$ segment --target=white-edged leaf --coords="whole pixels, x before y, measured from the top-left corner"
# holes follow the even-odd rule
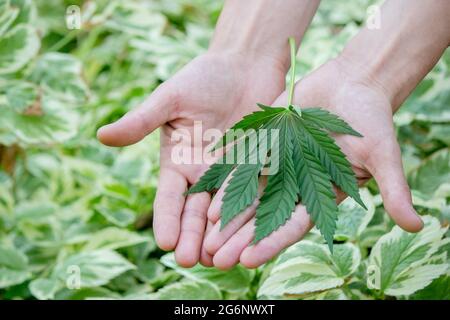
[[[375,207],[374,202],[370,193],[367,189],[360,189],[361,200],[365,203],[367,210],[363,209],[354,199],[348,197],[338,206],[339,210],[336,230],[334,238],[339,241],[356,240],[362,233],[364,231],[371,220],[375,212]]]
[[[83,288],[101,286],[106,284],[111,280],[123,273],[129,270],[135,269],[135,266],[123,257],[114,251],[110,250],[96,250],[89,252],[81,252],[68,257],[59,263],[54,270],[54,275],[65,283],[68,281]]]
[[[151,240],[150,238],[142,236],[138,233],[115,227],[109,227],[95,233],[90,236],[89,240],[84,247],[84,250],[91,251],[95,249],[116,249],[131,246]]]
[[[8,31],[0,39],[0,74],[6,74],[16,72],[22,68],[38,53],[40,45],[40,41],[36,31],[33,27],[21,24]]]
[[[61,101],[68,103],[78,104],[85,102],[88,95],[88,88],[82,76],[82,65],[80,61],[72,55],[60,53],[46,53],[39,58],[32,72],[30,77],[35,83],[39,84],[46,93]]]
[[[21,252],[17,249],[0,246],[0,288],[4,288],[19,284],[25,281],[31,277],[31,273],[28,269],[28,260],[26,256]]]
[[[258,291],[258,296],[266,298],[301,298],[313,293],[320,291],[337,288],[343,285],[348,277],[352,275],[356,270],[360,263],[361,257],[358,248],[354,245],[349,243],[334,245],[333,255],[326,247],[328,246],[305,240],[292,246],[279,256],[270,274]]]
[[[223,291],[235,293],[244,293],[248,291],[254,276],[254,272],[239,265],[234,267],[230,270],[224,271],[214,268],[207,268],[198,264],[191,268],[181,268],[176,262],[173,253],[168,253],[161,258],[161,262],[166,266],[173,269],[182,275],[190,279],[195,280],[211,281]]]
[[[62,288],[62,282],[57,279],[50,278],[50,279],[43,278],[39,278],[32,281],[29,285],[30,291],[34,297],[40,300],[45,300],[54,299],[57,291]]]
[[[424,227],[419,233],[409,233],[396,226],[391,231],[380,238],[372,249],[369,259],[368,268],[373,269],[374,277],[373,286],[386,294],[396,296],[409,295],[426,286],[434,279],[438,277],[445,272],[448,266],[447,263],[429,263],[430,257],[437,252],[443,241],[442,238],[446,232],[446,228],[441,228],[439,221],[435,218],[430,216],[423,216]]]

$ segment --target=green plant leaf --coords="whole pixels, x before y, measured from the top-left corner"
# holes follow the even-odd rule
[[[34,103],[32,114],[19,114],[10,107],[4,107],[0,106],[2,114],[0,118],[0,132],[4,129],[14,136],[13,143],[17,143],[23,145],[48,144],[65,141],[73,137],[76,133],[78,123],[79,115],[71,110],[64,109],[60,101],[55,100],[48,95],[44,95]]]
[[[370,255],[368,265],[373,271],[374,278],[373,285],[375,288],[386,294],[394,296],[400,296],[409,295],[425,287],[431,283],[433,279],[437,278],[447,271],[448,263],[432,262],[428,261],[438,250],[443,243],[442,238],[446,232],[446,228],[441,228],[439,221],[435,218],[430,216],[423,216],[424,227],[419,233],[408,233],[396,226],[390,232],[379,239],[373,248]]]
[[[82,65],[80,61],[71,55],[59,53],[47,53],[39,58],[33,70],[30,77],[32,81],[39,84],[48,94],[57,99],[66,103],[72,103],[76,104],[86,102],[88,94],[88,89],[82,75]]]
[[[272,269],[269,276],[263,283],[258,291],[258,297],[271,299],[280,298],[305,298],[318,292],[322,292],[342,286],[348,277],[354,273],[360,264],[361,258],[358,248],[354,245],[350,243],[335,245],[333,254],[328,251],[325,245],[318,244],[307,240],[304,240],[290,247],[280,255]]]
[[[1,38],[4,34],[10,27],[17,17],[19,13],[19,9],[16,7],[11,5],[10,1],[8,0],[1,0],[0,3],[0,36]]]
[[[428,286],[414,293],[409,299],[414,300],[450,300],[450,276],[448,272],[447,274],[433,280]]]
[[[221,209],[221,229],[223,229],[236,215],[240,213],[246,208],[253,203],[257,195],[258,183],[258,175],[262,165],[258,164],[242,164],[237,166],[237,167],[233,173],[228,185],[226,188]]]
[[[5,94],[7,101],[7,105],[15,111],[20,114],[24,114],[28,110],[32,109],[36,104],[39,108],[40,101],[38,89],[34,84],[28,82],[22,81],[17,82],[9,82],[9,86],[6,90]]]
[[[366,208],[360,197],[355,175],[347,159],[335,142],[328,134],[320,129],[310,126],[301,119],[300,118],[301,125],[297,127],[301,130],[302,137],[305,141],[303,143],[320,162],[326,170],[338,187],[340,188],[364,208]]]
[[[54,279],[38,278],[29,283],[29,288],[34,297],[40,300],[45,300],[54,299],[57,291],[62,288],[62,284],[60,280]]]
[[[336,197],[333,191],[331,182],[329,177],[321,164],[316,161],[316,159],[309,149],[305,148],[301,140],[300,134],[294,134],[295,140],[294,157],[294,161],[297,165],[296,170],[296,179],[301,200],[306,207],[307,211],[327,242],[331,251],[333,240],[333,236],[336,229],[337,211]],[[299,126],[293,128],[299,132]]]
[[[197,183],[190,188],[186,193],[187,194],[197,193],[206,191],[209,192],[213,191],[219,188],[231,172],[233,170],[234,164],[218,163],[214,163],[216,164],[211,165],[209,169],[205,172]]]
[[[293,146],[292,135],[290,134],[289,119],[290,115],[286,114],[279,119],[278,126],[279,130],[278,141],[278,148],[271,148],[271,158],[277,157],[278,161],[278,169],[277,173],[270,175],[259,204],[256,210],[256,224],[254,244],[255,243],[267,236],[282,225],[289,219],[297,201],[296,181],[293,158]]]
[[[74,287],[79,285],[82,288],[95,287],[104,285],[108,283],[116,277],[129,270],[135,269],[135,266],[117,253],[111,250],[96,250],[94,251],[86,251],[78,253],[68,257],[62,261],[58,263],[53,272],[55,276],[65,283],[68,281],[73,280]]]
[[[113,224],[119,227],[125,227],[131,224],[135,219],[135,215],[133,211],[125,207],[126,208],[119,207],[119,206],[106,203],[107,204],[100,204],[95,206],[95,210],[100,213],[103,217]]]
[[[446,148],[434,154],[428,159],[427,159],[418,167],[411,172],[411,176],[409,178],[409,183],[412,188],[418,190],[424,194],[430,196],[438,190],[438,188],[445,184],[450,185],[450,149]]]
[[[364,210],[353,198],[346,198],[339,206],[337,225],[335,235],[335,239],[339,241],[348,241],[346,240],[354,241],[358,240],[361,235],[364,231],[375,214],[375,206],[372,195],[370,193],[367,189],[361,189],[360,191],[361,197],[368,209]]]
[[[162,256],[161,262],[166,266],[173,269],[180,274],[190,279],[195,280],[209,281],[215,284],[223,291],[228,293],[239,294],[241,295],[246,293],[249,289],[254,276],[254,271],[247,269],[242,266],[238,265],[228,270],[224,271],[214,268],[210,268],[204,267],[198,264],[191,268],[182,268],[176,263],[173,252]]]
[[[245,132],[245,131],[253,129],[254,130],[258,129],[278,115],[287,109],[280,107],[271,107],[263,105],[258,103],[257,105],[264,111],[256,111],[250,114],[243,117],[243,119],[238,122],[231,127],[217,143],[212,149],[211,151],[224,147],[230,143],[237,141]]]
[[[159,290],[152,298],[154,299],[161,300],[214,300],[223,299],[219,289],[213,284],[209,282],[203,281],[197,281],[183,280],[183,281],[168,285]]]
[[[31,277],[31,274],[28,268],[28,260],[26,256],[18,250],[16,249],[0,246],[0,288],[4,288],[19,284],[25,281]]]
[[[354,135],[358,137],[362,137],[362,135],[356,131],[346,122],[337,116],[324,109],[318,108],[306,108],[302,110],[302,118],[305,122],[313,124],[320,128],[325,129],[331,132]]]
[[[21,24],[10,30],[0,38],[0,74],[7,74],[15,72],[22,68],[37,54],[40,46],[39,38],[35,29],[27,25]]]
[[[85,250],[90,251],[97,249],[115,249],[132,246],[141,243],[150,241],[150,239],[146,237],[142,236],[137,233],[115,227],[110,227],[101,230],[91,235],[88,241],[84,247]]]

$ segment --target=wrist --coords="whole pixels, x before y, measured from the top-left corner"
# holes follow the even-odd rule
[[[422,1],[414,0],[399,0],[397,1],[387,1],[380,14],[381,18],[379,29],[371,30],[367,28],[362,29],[348,44],[336,60],[354,81],[362,83],[383,92],[390,102],[395,112],[403,102],[437,62],[447,47],[449,42],[448,30],[450,26],[445,14],[450,11],[450,3],[445,1],[436,1],[429,5],[425,5]],[[408,6],[408,10],[403,9]]]
[[[319,0],[248,0],[244,1],[238,0],[226,0],[208,51],[214,54],[223,53],[238,56],[245,56],[251,59],[267,58],[281,66],[284,72],[288,71],[290,64],[290,51],[288,41],[289,36],[295,37],[296,43],[300,42],[319,4]]]

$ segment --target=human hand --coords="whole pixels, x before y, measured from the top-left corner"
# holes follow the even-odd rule
[[[160,175],[156,198],[154,204],[154,232],[157,243],[163,250],[171,250],[175,248],[175,256],[178,264],[187,267],[193,266],[201,259],[205,265],[211,265],[211,259],[206,253],[201,251],[206,222],[206,214],[211,201],[209,193],[191,194],[186,199],[183,195],[189,184],[194,184],[208,167],[208,164],[176,164],[171,157],[174,147],[180,143],[171,139],[174,130],[186,136],[188,142],[194,135],[194,121],[201,121],[203,131],[212,128],[224,131],[244,116],[257,108],[254,102],[271,103],[284,89],[285,66],[278,60],[270,56],[260,55],[257,59],[238,54],[208,53],[195,59],[169,80],[162,84],[141,106],[130,112],[118,121],[99,129],[98,136],[101,142],[111,146],[124,146],[138,142],[161,125]],[[182,144],[182,154],[193,154],[206,146],[207,142]]]
[[[329,62],[297,84],[295,91],[294,103],[303,107],[322,107],[346,120],[350,125],[365,137],[361,138],[348,135],[334,135],[336,141],[350,162],[360,185],[373,176],[378,184],[387,211],[398,225],[408,231],[415,232],[422,228],[422,222],[413,208],[410,192],[403,173],[400,150],[396,138],[392,119],[393,107],[381,86],[372,79],[364,80],[352,74],[352,70],[337,59]],[[276,231],[256,244],[249,247],[254,235],[255,211],[258,200],[228,224],[224,229],[220,231],[220,210],[225,184],[218,192],[212,202],[208,212],[208,218],[215,224],[206,237],[204,246],[206,251],[213,256],[213,262],[216,267],[223,269],[229,268],[240,262],[246,267],[253,268],[263,264],[285,248],[301,239],[313,226],[305,208],[301,204],[297,206],[290,220]],[[284,92],[272,105],[286,105],[287,96]],[[337,189],[338,203],[347,196]],[[262,177],[261,184],[266,183]]]

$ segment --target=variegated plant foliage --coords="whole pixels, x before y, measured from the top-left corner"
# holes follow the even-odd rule
[[[360,249],[351,243],[336,245],[333,254],[328,253],[324,245],[305,240],[287,249],[276,261],[268,277],[264,281],[258,292],[259,298],[320,298],[328,294],[328,298],[345,299],[355,298],[356,293],[352,292],[352,283],[364,282],[368,289],[375,291],[375,297],[387,295],[398,297],[408,296],[428,286],[432,281],[449,272],[449,261],[447,255],[449,240],[443,238],[448,228],[442,228],[439,221],[435,218],[430,216],[423,216],[425,227],[421,232],[414,234],[403,231],[397,225],[388,233],[378,239],[367,260],[362,263]],[[356,272],[358,268],[366,268],[363,274]],[[358,298],[369,298],[360,292]]]
[[[87,101],[88,89],[82,77],[81,63],[74,57],[66,54],[56,53],[38,54],[41,45],[39,31],[36,27],[36,12],[35,3],[30,0],[0,0],[0,23],[0,106],[2,117],[0,117],[0,143],[6,145],[18,144],[23,145],[48,144],[65,141],[76,134],[78,120],[78,115],[74,108]]]
[[[277,260],[269,276],[262,284],[258,292],[258,296],[262,298],[304,298],[311,294],[320,293],[326,290],[342,287],[356,270],[360,263],[361,257],[359,250],[356,246],[350,243],[335,245],[333,255],[327,250],[325,245],[305,240],[286,250]]]

